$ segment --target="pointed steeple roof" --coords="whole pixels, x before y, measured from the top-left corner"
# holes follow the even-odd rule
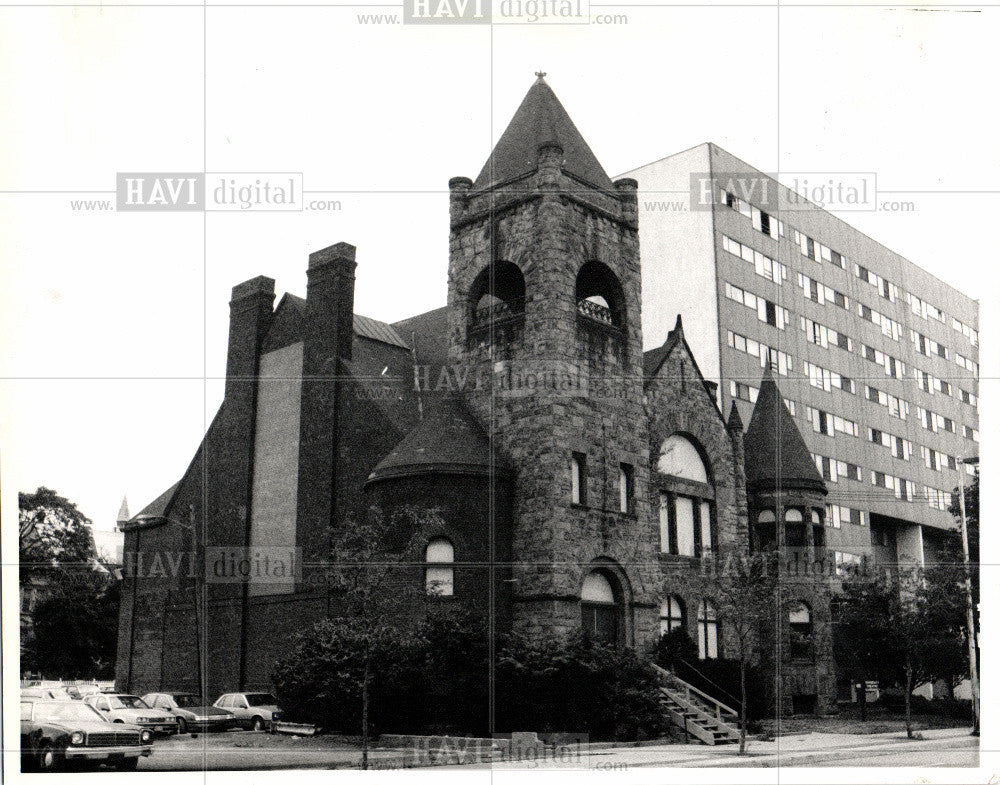
[[[802,489],[826,493],[826,486],[792,417],[786,406],[769,368],[764,371],[758,396],[744,440],[746,477],[749,490]]]
[[[123,498],[117,518],[115,523],[121,523],[129,521],[131,517],[129,511],[127,500],[127,496],[123,496]]]
[[[517,178],[534,171],[537,165],[539,146],[556,141],[562,148],[564,158],[563,170],[593,185],[608,189],[613,189],[612,182],[544,78],[540,74],[521,103],[472,187],[479,189]]]
[[[735,402],[735,400],[731,406],[730,414],[726,424],[727,431],[743,433],[743,425],[742,420]]]
[[[488,475],[492,469],[498,475],[509,474],[509,469],[506,464],[498,460],[491,466],[490,443],[487,435],[465,406],[457,399],[449,397],[440,401],[429,410],[422,421],[377,465],[368,478],[369,482],[410,475],[443,474]]]

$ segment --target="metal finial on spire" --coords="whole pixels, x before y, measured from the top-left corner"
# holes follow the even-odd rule
[[[536,78],[537,76],[539,80],[545,79],[544,78],[547,74],[548,73],[540,70],[535,72]]]

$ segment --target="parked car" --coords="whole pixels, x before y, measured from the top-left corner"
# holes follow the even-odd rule
[[[90,695],[83,699],[84,703],[100,712],[112,722],[133,724],[160,733],[174,733],[177,729],[177,718],[173,714],[161,709],[154,709],[137,696],[120,693],[102,694]]]
[[[100,687],[96,684],[83,684],[79,685],[68,685],[64,688],[71,698],[80,700],[89,695],[93,695],[100,694]]]
[[[235,716],[236,724],[254,731],[273,730],[273,724],[280,719],[280,711],[277,705],[277,700],[271,693],[255,692],[231,693],[221,695],[213,705],[232,712]]]
[[[41,687],[29,687],[21,690],[21,700],[70,700],[68,694],[63,690],[59,690]]]
[[[125,724],[113,725],[94,709],[79,701],[23,700],[21,704],[21,747],[22,769],[28,769],[33,765],[42,771],[51,771],[59,768],[68,762],[106,763],[122,770],[135,770],[140,757],[151,755],[152,731]]]
[[[183,734],[191,729],[212,730],[227,730],[235,725],[235,715],[230,711],[213,706],[193,693],[177,692],[166,693],[165,692],[143,694],[142,701],[154,709],[161,709],[170,713],[177,718],[177,734]]]

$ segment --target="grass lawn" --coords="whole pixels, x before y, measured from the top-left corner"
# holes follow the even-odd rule
[[[812,733],[872,734],[905,731],[905,715],[901,712],[887,710],[869,706],[867,710],[867,719],[862,722],[859,706],[841,706],[839,714],[825,717],[806,716],[784,717],[779,720],[774,719],[762,720],[759,724],[765,738],[781,735]],[[912,715],[912,726],[915,731],[934,728],[971,727],[971,718],[957,718],[932,714],[919,714],[915,712]]]

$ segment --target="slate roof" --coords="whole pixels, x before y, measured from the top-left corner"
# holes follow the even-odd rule
[[[425,414],[424,418],[375,468],[368,478],[368,483],[404,476],[432,474],[459,474],[485,476],[491,472],[491,454],[489,439],[479,424],[465,406],[457,398],[449,397],[437,401]],[[509,474],[509,467],[504,463],[499,462],[492,467],[493,472],[500,475]]]
[[[590,184],[612,190],[612,182],[552,90],[541,76],[529,90],[475,181],[473,188],[480,189],[518,178],[535,171],[537,167],[538,151],[541,143],[558,142],[563,149],[564,159],[563,170]]]
[[[768,367],[764,372],[757,400],[744,439],[747,486],[752,491],[758,490],[799,488],[827,493],[826,486],[786,405]]]
[[[447,363],[449,346],[448,321],[448,307],[443,307],[394,323],[392,326],[405,342],[411,345],[416,355],[416,362],[421,365],[439,366]]]

